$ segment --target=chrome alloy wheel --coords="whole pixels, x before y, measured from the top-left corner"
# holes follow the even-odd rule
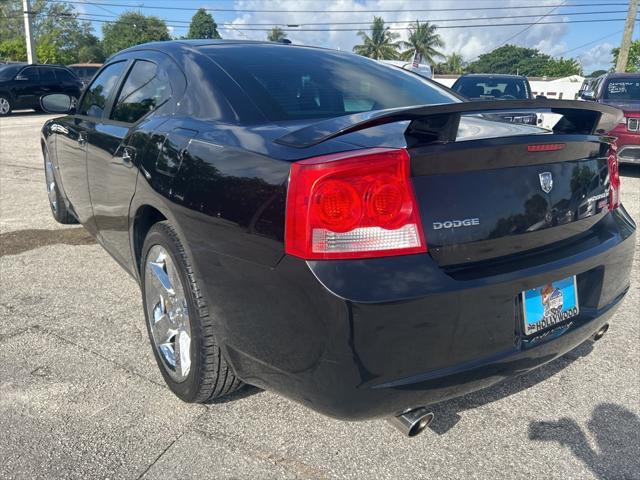
[[[149,251],[146,259],[145,278],[145,295],[148,318],[154,346],[158,353],[166,370],[174,381],[179,382],[186,380],[190,370],[191,361],[190,356],[191,334],[190,322],[187,301],[177,268],[167,250],[159,245],[154,245]]]
[[[10,109],[10,104],[8,100],[2,97],[0,97],[0,115],[5,115],[9,113]]]
[[[45,173],[47,193],[51,207],[54,212],[57,212],[57,196],[55,179],[53,169],[54,168],[52,163],[47,152],[45,152]]]

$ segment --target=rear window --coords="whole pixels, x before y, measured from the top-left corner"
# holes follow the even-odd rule
[[[202,50],[226,70],[267,118],[272,121],[335,117],[360,112],[405,106],[450,103],[459,101],[456,97],[414,74],[400,69],[392,69],[364,57],[327,50],[281,46],[257,46],[250,48],[239,46],[203,47]]]
[[[524,80],[517,78],[492,78],[460,77],[453,86],[454,90],[469,98],[506,99],[526,99],[530,98],[530,93]]]
[[[613,79],[609,81],[604,92],[604,98],[607,99],[630,100],[640,100],[640,78],[636,79]]]

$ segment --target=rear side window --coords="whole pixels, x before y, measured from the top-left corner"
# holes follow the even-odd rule
[[[126,62],[122,61],[110,65],[103,69],[99,75],[94,79],[83,98],[80,108],[80,114],[95,117],[102,117],[107,101],[113,90],[116,86],[125,66]]]
[[[170,83],[166,75],[156,64],[148,61],[138,60],[133,65],[123,85],[111,115],[111,120],[133,123],[166,101],[171,95]]]
[[[213,47],[201,47],[203,51],[218,63],[238,84],[268,120],[291,120],[313,118],[326,118],[381,109],[414,105],[452,103],[458,101],[454,96],[417,75],[400,69],[393,69],[377,62],[359,56],[328,50],[282,46],[257,46],[250,49],[231,45],[222,48]]]
[[[67,82],[71,82],[75,80],[75,78],[71,73],[66,70],[62,69],[56,69],[55,73],[58,80],[59,81]]]
[[[40,67],[39,70],[38,68],[39,72],[40,81],[45,82],[51,83],[56,81],[54,70],[53,68],[47,67]]]

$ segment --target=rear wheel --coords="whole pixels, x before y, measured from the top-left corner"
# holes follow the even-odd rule
[[[156,360],[167,385],[178,397],[187,402],[202,402],[231,393],[241,386],[222,354],[214,338],[213,322],[185,251],[175,231],[168,222],[159,222],[150,229],[143,246],[141,275],[143,298],[147,327]]]
[[[56,221],[62,224],[74,224],[78,222],[68,209],[64,199],[58,187],[54,173],[54,167],[47,150],[45,148],[44,153],[44,163],[46,186],[48,199],[52,214]]]
[[[8,96],[1,94],[0,95],[0,117],[4,116],[8,116],[11,112],[12,111],[12,107],[11,102]]]

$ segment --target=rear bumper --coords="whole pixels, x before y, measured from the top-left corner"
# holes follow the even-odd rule
[[[393,415],[411,407],[426,405],[468,393],[539,367],[578,346],[608,322],[627,291],[635,240],[635,225],[622,208],[605,216],[589,233],[576,242],[497,265],[454,272],[439,267],[428,254],[357,261],[305,262],[286,256],[274,270],[257,272],[251,278],[261,285],[250,293],[254,321],[247,319],[247,311],[221,326],[225,351],[237,374],[249,383],[278,392],[330,416],[354,420]],[[581,310],[579,316],[539,337],[526,338],[523,334],[519,300],[521,291],[576,274]]]
[[[631,132],[627,131],[625,126],[622,125],[612,131],[611,134],[616,136],[618,149],[618,158],[620,163],[640,164],[640,132]]]

